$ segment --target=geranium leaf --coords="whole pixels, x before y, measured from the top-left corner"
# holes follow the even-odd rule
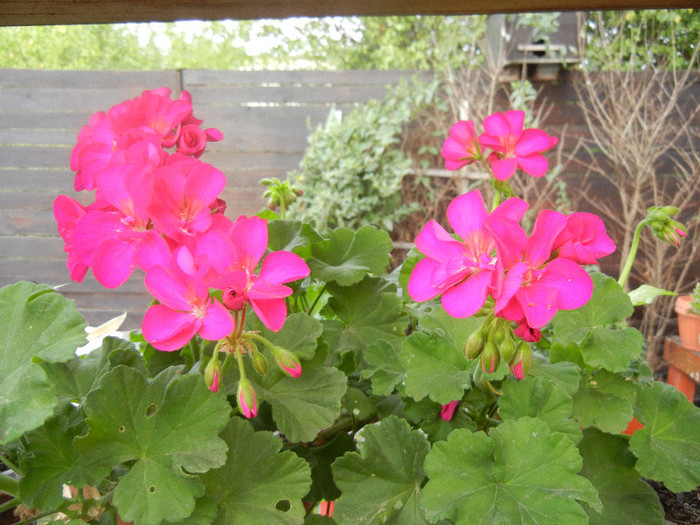
[[[641,480],[639,473],[635,469],[635,458],[628,448],[628,442],[625,438],[603,433],[596,429],[590,428],[583,431],[583,440],[579,443],[578,448],[583,460],[581,475],[589,479],[598,492],[602,505],[602,512],[597,512],[583,503],[590,518],[589,525],[608,525],[612,524],[645,525],[652,523],[663,523],[664,512],[656,492],[650,485]]]
[[[333,516],[341,523],[373,524],[386,523],[418,525],[426,522],[418,503],[421,487],[424,481],[423,460],[431,447],[423,434],[410,428],[407,422],[391,415],[375,424],[365,426],[356,436],[358,452],[349,452],[334,462],[332,468],[335,481],[342,493],[336,503]]]
[[[672,386],[655,380],[649,385],[639,387],[637,400],[638,418],[644,427],[636,431],[630,440],[630,448],[638,459],[636,466],[641,475],[664,483],[666,487],[675,492],[688,491],[700,485],[700,410],[687,400],[684,395]]]
[[[223,464],[227,446],[217,435],[227,422],[231,409],[223,393],[213,394],[206,386],[200,374],[179,376],[177,369],[169,369],[150,381],[136,370],[120,365],[104,375],[99,386],[88,394],[84,406],[89,430],[86,436],[75,440],[75,446],[81,458],[97,479],[107,475],[114,466],[136,460],[130,471],[115,488],[114,501],[124,519],[156,524],[163,520],[174,521],[185,518],[194,511],[195,497],[201,496],[201,487],[198,481],[182,472],[199,473]],[[172,505],[172,500],[178,500],[178,505]]]
[[[464,355],[464,351],[454,347],[442,337],[419,332],[415,332],[405,339],[399,357],[402,365],[406,371],[405,387],[407,395],[419,400],[427,396],[434,401],[443,404],[462,398],[465,389],[471,385],[471,375],[467,370],[468,364]]]
[[[471,334],[481,327],[483,323],[483,318],[477,317],[471,317],[464,319],[458,319],[451,316],[447,313],[441,305],[437,305],[428,314],[421,317],[419,322],[418,329],[427,333],[436,335],[447,340],[454,348],[459,350],[464,353],[466,343]]]
[[[86,324],[83,318],[76,310],[73,302],[54,292],[51,286],[20,282],[0,289],[0,393],[0,444],[6,444],[19,438],[23,433],[38,427],[52,415],[57,404],[53,386],[37,361],[61,362],[70,360],[74,355],[75,350],[86,343],[85,328]]]
[[[459,429],[452,432],[446,441],[436,443],[426,459],[425,468],[429,480],[423,490],[421,503],[429,519],[449,518],[459,525],[509,523],[547,525],[555,523],[588,524],[588,517],[578,501],[599,507],[596,491],[588,480],[578,475],[582,462],[574,443],[560,432],[552,434],[544,421],[527,417],[516,420],[509,420],[490,430],[490,434]]]
[[[620,372],[626,370],[630,363],[642,354],[643,337],[639,331],[629,327],[617,328],[612,325],[629,317],[634,309],[629,297],[615,280],[602,274],[593,274],[594,288],[592,298],[580,309],[558,312],[552,322],[555,338],[560,344],[580,343],[581,354],[585,363],[593,368],[603,368],[612,372]]]
[[[503,395],[499,397],[499,413],[503,420],[514,419],[525,416],[541,419],[546,422],[552,432],[561,432],[567,435],[574,443],[578,443],[582,436],[581,430],[578,423],[571,417],[573,404],[572,399],[562,387],[554,383],[535,377],[528,377],[521,381],[509,379],[502,384]]]
[[[327,367],[319,367],[304,371],[299,378],[293,378],[282,374],[270,372],[254,386],[258,399],[268,402],[272,408],[272,416],[281,432],[291,442],[311,441],[317,434],[320,429],[330,426],[340,414],[341,402],[347,387],[346,376],[338,369]]]
[[[626,380],[623,376],[600,370],[596,375],[587,374],[583,376],[578,390],[573,398],[573,415],[582,427],[595,426],[604,432],[617,433],[625,429],[628,423],[633,417],[633,406],[635,399],[635,387],[633,383]]]
[[[530,372],[531,376],[540,378],[544,380],[560,386],[565,390],[567,394],[572,395],[578,390],[581,376],[580,369],[578,365],[572,362],[565,361],[555,362],[536,357],[533,362],[533,366]],[[550,357],[553,351],[550,350]]]
[[[313,241],[319,241],[321,237],[309,227],[305,227],[300,221],[290,220],[269,220],[267,224],[268,228],[268,250],[275,251],[283,250],[293,252],[300,252],[302,247]],[[299,253],[303,256],[305,254]]]
[[[403,336],[409,320],[407,315],[402,312],[402,302],[395,292],[395,288],[379,278],[366,278],[351,287],[342,287],[329,284],[328,289],[332,295],[328,302],[328,307],[335,313],[336,319],[324,321],[324,337],[335,351],[343,353],[349,351],[361,352],[366,347],[382,339],[390,341]]]
[[[98,385],[103,375],[115,367],[121,365],[129,366],[146,375],[146,364],[144,358],[135,348],[132,342],[113,337],[107,337],[102,341],[102,346],[83,356],[76,356],[71,360],[65,363],[42,363],[45,372],[54,385],[60,406],[72,402],[82,403],[88,392]]]
[[[283,444],[280,438],[267,431],[255,432],[249,422],[240,418],[232,418],[229,424],[220,435],[228,446],[226,462],[222,467],[208,472],[201,476],[207,493],[218,506],[218,513],[213,523],[217,525],[246,525],[299,524],[303,523],[304,509],[300,500],[308,493],[311,482],[309,465],[291,451],[280,452]],[[289,508],[285,511],[278,509],[278,503],[281,508]]]
[[[41,427],[29,433],[25,445],[25,461],[22,466],[25,474],[20,481],[20,494],[23,502],[40,510],[48,510],[58,508],[63,500],[62,489],[64,484],[81,486],[87,482],[87,478],[80,470],[73,445],[73,440],[79,433],[79,429],[69,426],[67,416],[56,416],[51,418]]]
[[[312,258],[307,261],[313,278],[326,282],[336,282],[342,286],[349,286],[360,281],[369,273],[382,273],[390,261],[390,253],[393,247],[391,239],[387,233],[372,226],[364,226],[354,232],[347,228],[339,228],[329,232],[327,239],[315,242],[311,246]]]
[[[405,377],[406,371],[401,364],[399,357],[401,346],[396,342],[391,343],[384,340],[380,340],[364,349],[363,357],[369,368],[362,370],[362,377],[371,380],[373,393],[377,395],[387,396],[391,394],[395,388],[397,384],[401,383]]]
[[[307,360],[313,358],[318,343],[318,339],[324,331],[320,321],[311,317],[307,314],[303,312],[296,312],[288,315],[282,328],[278,331],[274,332],[265,327],[261,321],[256,317],[248,316],[246,320],[246,329],[260,332],[269,341],[274,344],[294,353],[301,359]]]
[[[657,296],[677,296],[675,292],[656,287],[646,284],[642,284],[642,285],[628,293],[629,296],[634,306],[650,305]]]

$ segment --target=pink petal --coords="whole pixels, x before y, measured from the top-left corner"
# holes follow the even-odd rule
[[[503,311],[520,288],[523,282],[524,276],[527,270],[527,264],[520,262],[510,268],[503,279],[502,278],[500,289],[494,293],[495,301],[494,313],[498,314]]]
[[[515,147],[515,155],[518,157],[526,157],[536,153],[541,153],[554,147],[558,143],[558,139],[549,135],[543,131],[538,129],[525,129],[522,133]]]
[[[491,162],[491,169],[494,176],[497,180],[503,181],[508,179],[516,172],[518,164],[518,159],[512,157],[500,159],[490,156]]]
[[[145,285],[149,292],[161,303],[173,309],[190,312],[192,308],[188,300],[189,296],[189,289],[187,285],[179,280],[170,272],[161,266],[154,266],[146,274],[145,281]]]
[[[76,223],[73,235],[73,242],[76,254],[81,262],[90,266],[95,252],[101,243],[111,238],[115,238],[117,232],[121,227],[121,214],[113,211],[91,210],[81,217]]]
[[[539,329],[543,327],[553,318],[557,311],[558,295],[556,290],[547,286],[533,285],[522,287],[517,296],[519,302],[524,312],[527,323],[531,328]]]
[[[415,240],[416,247],[422,253],[432,259],[442,262],[454,259],[462,259],[465,255],[465,249],[463,244],[456,240],[440,225],[435,220],[430,220],[422,228]]]
[[[156,348],[163,351],[173,351],[184,347],[191,339],[197,331],[201,322],[189,313],[175,311],[163,305],[153,305],[147,310],[142,323],[142,332],[145,338]]]
[[[482,271],[468,277],[464,282],[451,287],[444,292],[442,296],[442,303],[443,307],[448,314],[455,318],[466,318],[472,316],[483,307],[492,277],[491,272],[487,271]]]
[[[557,308],[566,310],[575,309],[586,304],[592,295],[593,287],[592,278],[581,266],[566,259],[557,258],[548,263],[544,270],[540,280],[542,284],[558,290]]]
[[[264,254],[267,248],[268,239],[267,220],[257,217],[250,217],[240,216],[233,225],[231,232],[231,238],[239,254],[240,261],[249,271],[253,271]]]
[[[268,254],[263,260],[258,278],[264,280],[269,283],[278,284],[290,282],[307,277],[310,272],[309,268],[305,261],[299,256],[293,253],[285,251],[277,251]]]
[[[517,156],[517,164],[520,169],[526,173],[534,177],[541,177],[545,175],[548,169],[548,161],[542,154],[533,154],[528,156]]]
[[[251,306],[263,324],[269,329],[275,332],[282,328],[286,319],[287,313],[286,302],[283,298],[276,299],[260,300],[251,298],[249,302]]]
[[[135,260],[138,267],[145,271],[154,266],[159,265],[163,266],[167,265],[170,258],[170,251],[166,242],[161,234],[154,230],[150,230],[145,232],[139,244],[135,254]]]
[[[198,332],[203,339],[215,341],[226,337],[232,333],[234,328],[234,321],[228,309],[218,301],[215,300],[207,307],[206,314],[202,320],[202,325]]]
[[[553,242],[566,225],[566,216],[559,212],[550,210],[542,210],[538,215],[533,228],[533,232],[527,242],[527,246],[525,250],[525,260],[529,261],[531,267],[538,268],[544,264],[551,256]]]
[[[489,218],[488,221],[492,223],[498,221],[507,220],[516,222],[520,222],[526,213],[529,204],[525,201],[516,197],[511,197],[502,203],[494,209]]]
[[[446,212],[449,224],[460,237],[465,240],[468,238],[470,233],[480,230],[483,223],[488,216],[488,212],[483,200],[482,194],[476,189],[458,196],[449,204]]]
[[[434,269],[439,263],[429,258],[424,258],[417,263],[410,276],[407,288],[410,296],[415,302],[424,302],[432,299],[438,296],[442,292],[432,284],[432,277]]]
[[[108,239],[101,243],[93,256],[91,264],[95,278],[106,288],[116,288],[126,282],[133,272],[136,266],[135,261],[135,256],[137,244],[133,242],[126,241],[126,242],[116,239]]]

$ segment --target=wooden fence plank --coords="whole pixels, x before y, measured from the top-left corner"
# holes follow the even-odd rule
[[[175,91],[179,90],[179,73],[175,71],[79,71],[57,70],[9,69],[0,69],[0,88],[18,87],[25,89],[33,89],[48,88],[56,91],[68,89],[92,89],[111,88],[118,86],[122,89],[134,90],[137,96],[141,91],[155,87],[168,87]]]
[[[189,89],[196,85],[216,86],[227,85],[252,85],[263,84],[292,85],[296,84],[311,85],[323,85],[327,84],[344,85],[360,85],[375,84],[383,85],[396,83],[402,78],[409,78],[417,73],[412,71],[387,70],[321,71],[222,71],[201,69],[203,70],[182,70],[182,83],[183,89]]]

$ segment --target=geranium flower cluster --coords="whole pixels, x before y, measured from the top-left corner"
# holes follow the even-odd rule
[[[521,378],[527,373],[532,356],[525,341],[539,341],[541,329],[553,318],[557,311],[575,309],[584,305],[592,295],[593,281],[582,265],[597,264],[598,259],[613,252],[616,248],[599,216],[588,213],[573,213],[569,215],[549,210],[541,211],[535,221],[532,233],[528,236],[520,224],[528,208],[527,202],[515,197],[509,198],[489,212],[479,191],[473,190],[454,199],[447,208],[447,220],[457,237],[432,220],[424,226],[415,241],[416,247],[425,257],[416,264],[409,279],[408,290],[413,300],[421,302],[440,297],[445,311],[454,318],[467,318],[480,312],[487,315],[482,329],[470,339],[466,351],[469,358],[481,356],[482,368],[488,372],[495,371],[501,358],[509,364],[514,375]],[[508,179],[518,167],[535,176],[542,176],[548,167],[542,152],[556,144],[558,140],[539,130],[522,130],[523,112],[511,111],[488,116],[483,123],[487,133],[477,136],[472,122],[459,122],[452,128],[443,148],[447,168],[453,169],[478,160],[485,162],[499,182]],[[495,150],[485,158],[482,152],[487,146]],[[492,302],[488,312],[483,309],[489,297]]]
[[[240,217],[234,222],[224,216],[225,204],[219,197],[226,184],[225,174],[199,159],[209,142],[221,140],[221,131],[201,128],[202,121],[194,117],[189,93],[185,91],[173,101],[167,88],[143,92],[141,96],[95,114],[81,131],[71,157],[71,167],[76,173],[74,184],[75,190],[94,190],[94,202],[86,206],[67,196],[59,196],[54,203],[55,217],[68,254],[68,266],[73,280],[82,281],[90,268],[100,284],[111,289],[121,286],[138,267],[145,272],[145,285],[157,301],[146,313],[142,325],[144,337],[157,349],[171,351],[181,348],[196,334],[207,340],[220,340],[234,334],[235,320],[243,321],[237,313],[249,305],[269,329],[276,331],[282,327],[287,314],[285,298],[293,292],[285,283],[305,277],[310,271],[301,258],[289,252],[274,252],[266,255],[258,272],[257,267],[267,249],[267,223],[264,219]],[[211,289],[221,290],[219,300]]]

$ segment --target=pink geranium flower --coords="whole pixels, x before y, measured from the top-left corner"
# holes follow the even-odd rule
[[[557,251],[559,257],[565,258],[580,264],[598,264],[597,259],[615,252],[616,247],[613,240],[607,235],[605,226],[602,220],[596,215],[584,212],[578,212],[566,216],[566,225],[553,241],[552,251]]]
[[[146,274],[145,283],[147,289],[160,303],[150,307],[145,314],[142,325],[143,336],[156,348],[165,351],[173,351],[182,348],[196,333],[206,340],[219,340],[231,334],[234,328],[234,321],[229,311],[218,300],[210,298],[208,288],[204,282],[203,276],[207,269],[206,261],[196,261],[188,249],[182,246],[173,253],[167,267],[154,265]]]
[[[222,236],[220,230],[210,231],[203,235],[198,242],[198,253],[206,256],[213,266],[207,278],[210,286],[223,290],[223,303],[232,310],[241,310],[245,304],[249,304],[261,320],[270,330],[277,331],[284,325],[287,313],[285,298],[293,293],[292,289],[283,284],[309,276],[310,271],[303,259],[297,255],[286,251],[278,251],[267,254],[263,260],[260,268],[256,274],[256,269],[266,250],[268,240],[267,221],[258,217],[240,216],[226,234]]]
[[[456,170],[481,158],[481,151],[475,130],[473,121],[460,121],[456,123],[450,128],[449,135],[443,144],[441,153],[445,160],[445,166],[447,170]]]
[[[58,226],[58,231],[64,242],[64,251],[68,254],[67,265],[70,272],[71,279],[78,282],[82,282],[89,268],[89,266],[81,262],[75,250],[73,240],[74,232],[76,223],[86,214],[86,209],[79,203],[73,199],[63,195],[60,195],[55,199],[53,207],[54,213]]]
[[[165,166],[154,171],[154,194],[158,196],[150,201],[148,211],[155,228],[169,238],[179,244],[186,243],[195,235],[205,232],[211,226],[212,218],[211,206],[215,204],[218,196],[226,185],[226,177],[222,172],[210,165],[193,158],[180,155],[172,155]]]
[[[521,111],[512,110],[504,113],[495,113],[485,118],[483,124],[485,132],[480,135],[478,140],[482,147],[494,150],[488,158],[494,177],[498,180],[506,180],[512,176],[518,168],[535,177],[541,177],[547,172],[548,166],[547,159],[541,154],[554,147],[558,142],[557,138],[549,136],[542,130],[531,128],[523,130],[524,119],[525,113]]]
[[[574,309],[584,305],[591,298],[593,286],[592,279],[580,265],[568,259],[552,257],[553,241],[566,225],[566,216],[558,212],[545,210],[538,215],[531,237],[527,238],[523,230],[510,228],[504,232],[504,224],[494,223],[489,225],[493,232],[499,247],[500,262],[506,274],[495,297],[495,313],[503,318],[523,324],[523,318],[527,326],[523,331],[542,328],[552,319],[558,310]]]
[[[428,221],[416,238],[416,248],[426,256],[416,264],[409,279],[408,291],[413,300],[421,302],[430,300],[440,295],[443,307],[452,317],[463,318],[471,316],[483,306],[490,289],[496,278],[496,242],[487,224],[491,222],[502,224],[502,229],[507,230],[511,224],[516,225],[527,209],[527,204],[520,199],[512,198],[501,204],[489,215],[480,192],[473,190],[454,199],[447,208],[448,223],[462,240],[455,239],[435,221]]]

